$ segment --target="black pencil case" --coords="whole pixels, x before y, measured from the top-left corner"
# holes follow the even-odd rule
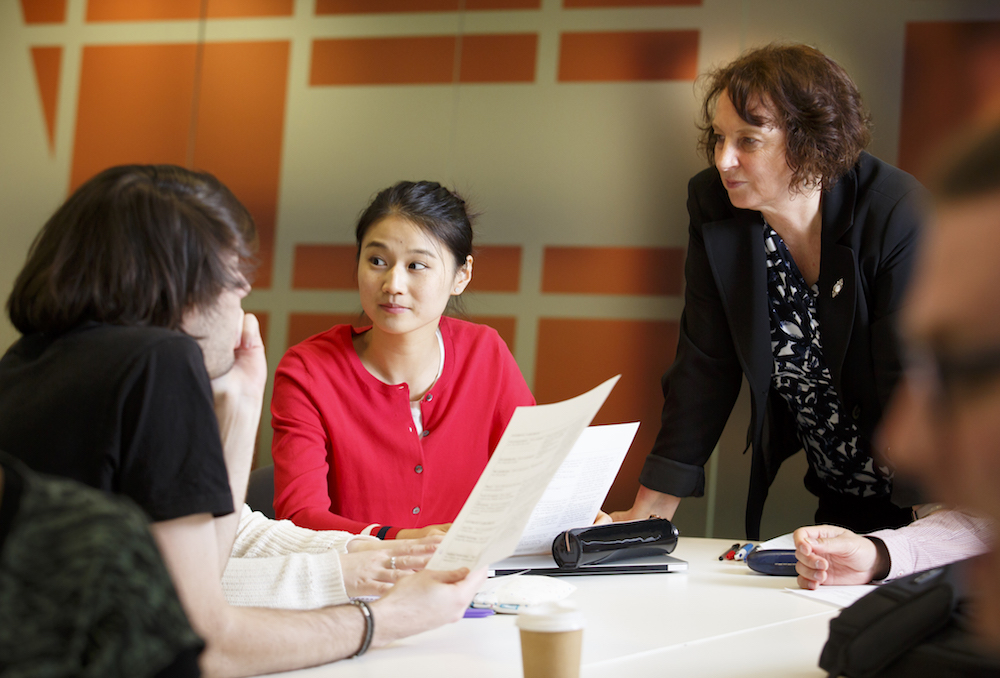
[[[644,557],[671,553],[675,549],[680,532],[671,521],[661,518],[651,518],[644,520],[612,523],[569,530],[561,533],[554,539],[552,550],[554,560],[559,567],[571,569],[609,561]]]

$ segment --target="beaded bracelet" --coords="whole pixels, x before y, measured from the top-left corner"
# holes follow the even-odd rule
[[[373,637],[374,627],[374,618],[370,607],[366,601],[354,599],[350,602],[360,609],[365,619],[365,633],[363,641],[359,649],[351,658],[355,658],[364,654],[369,648]]]

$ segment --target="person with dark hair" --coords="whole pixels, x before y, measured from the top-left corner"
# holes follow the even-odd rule
[[[996,491],[1000,478],[995,469],[1000,450],[1000,403],[995,382],[1000,374],[1000,329],[994,292],[999,282],[995,262],[1000,244],[1000,127],[972,132],[945,163],[933,183],[933,210],[926,245],[916,263],[921,276],[915,279],[902,320],[903,338],[910,344],[903,379],[888,409],[879,438],[902,473],[916,474],[938,502],[927,507],[934,510],[906,527],[859,536],[851,531],[824,525],[801,528],[795,532],[798,580],[802,588],[869,583],[893,578],[984,553],[995,546],[1000,507]],[[993,619],[993,642],[1000,648],[1000,618]],[[1000,602],[997,596],[988,608]]]
[[[922,249],[906,310],[901,320],[901,333],[908,348],[905,376],[885,420],[882,438],[901,473],[913,474],[936,500],[968,510],[991,521],[991,549],[971,569],[970,589],[978,598],[972,611],[976,629],[995,651],[1000,651],[1000,554],[997,547],[997,527],[1000,523],[1000,340],[1000,304],[996,293],[1000,280],[1000,269],[996,264],[1000,251],[1000,124],[987,129],[970,132],[933,183],[935,202],[926,244]]]
[[[909,523],[916,496],[893,484],[892,469],[873,454],[872,436],[901,372],[898,342],[893,325],[901,305],[920,228],[924,190],[914,178],[864,152],[871,133],[859,91],[843,68],[812,46],[775,44],[752,50],[706,76],[701,145],[711,166],[690,180],[688,204],[690,219],[685,298],[675,362],[663,378],[662,427],[640,477],[640,488],[632,508],[612,515],[617,520],[657,516],[672,517],[682,497],[704,495],[705,465],[727,421],[745,377],[750,389],[752,410],[747,440],[753,451],[746,515],[746,536],[756,540],[767,491],[784,459],[804,448],[809,465],[805,486],[820,499],[815,520],[864,532]]]
[[[273,455],[275,463],[275,508],[278,516],[312,529],[342,529],[385,538],[415,537],[444,532],[468,498],[516,407],[536,403],[507,347],[494,329],[443,315],[450,301],[462,293],[472,278],[472,221],[464,200],[437,182],[401,182],[380,192],[359,218],[356,233],[360,303],[372,326],[357,330],[340,324],[289,349],[278,366],[272,399]]]
[[[243,505],[261,410],[267,369],[257,318],[242,311],[241,300],[248,293],[256,228],[244,207],[212,176],[170,166],[123,166],[105,170],[76,190],[39,233],[7,304],[11,318],[24,335],[0,360],[0,446],[38,472],[67,477],[136,502],[151,520],[150,528],[193,629],[207,642],[199,663],[206,676],[240,676],[281,671],[334,661],[459,618],[486,573],[424,571],[404,577],[378,601],[300,611],[234,607],[227,603],[221,583],[233,550],[239,515],[234,509]]]

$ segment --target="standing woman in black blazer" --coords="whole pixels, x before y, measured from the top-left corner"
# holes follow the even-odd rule
[[[893,486],[892,469],[872,453],[873,434],[902,370],[894,324],[911,269],[920,224],[924,190],[913,177],[867,154],[870,122],[855,84],[839,64],[806,45],[772,45],[751,51],[707,76],[700,144],[711,166],[690,180],[688,206],[690,218],[685,298],[675,362],[663,378],[662,428],[640,476],[641,485],[632,509],[612,515],[615,520],[673,515],[682,497],[704,495],[704,467],[730,415],[745,375],[751,392],[752,414],[747,438],[753,452],[746,520],[747,537],[758,539],[764,499],[782,461],[803,448],[809,460],[806,487],[820,498],[815,520],[865,532],[909,523],[914,497]]]

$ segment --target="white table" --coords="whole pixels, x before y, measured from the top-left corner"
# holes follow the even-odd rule
[[[816,663],[828,633],[829,620],[840,612],[835,607],[783,591],[796,585],[794,578],[757,575],[741,563],[717,559],[731,544],[731,540],[682,538],[673,555],[690,562],[687,573],[589,576],[569,579],[579,587],[572,596],[586,616],[582,662],[583,678],[664,676],[821,677],[826,675]],[[519,635],[512,614],[489,617],[467,619],[396,642],[356,659],[280,675],[301,678],[335,677],[340,678],[380,677],[411,678],[463,676],[521,678]]]

